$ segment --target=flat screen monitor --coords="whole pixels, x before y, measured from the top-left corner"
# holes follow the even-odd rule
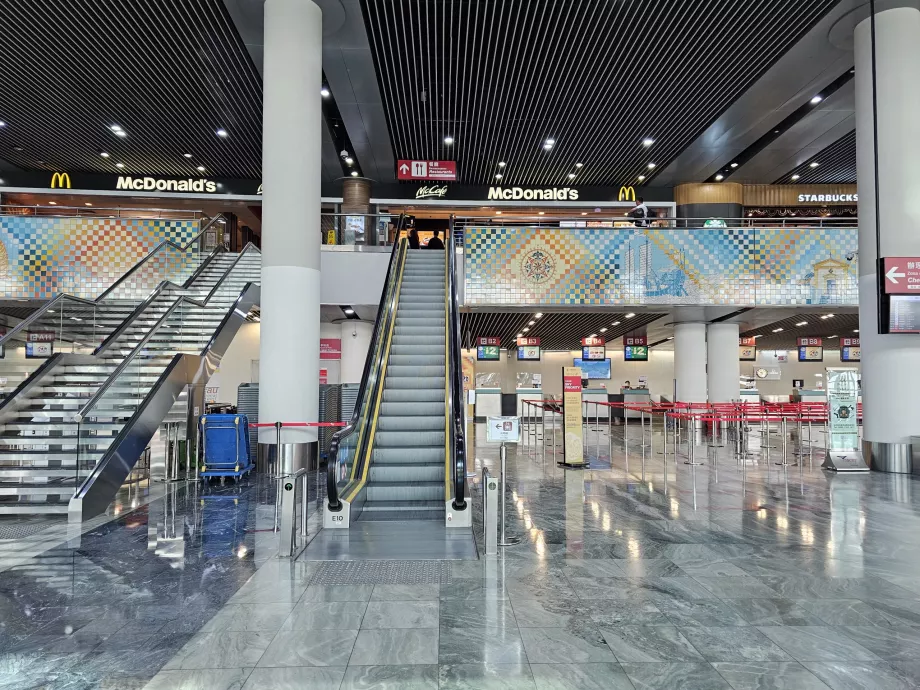
[[[540,346],[520,346],[516,349],[518,350],[517,359],[523,361],[540,361]]]
[[[889,313],[889,333],[920,333],[920,295],[891,295]]]
[[[648,346],[643,345],[624,346],[624,357],[625,361],[648,361]]]
[[[858,346],[841,346],[840,356],[841,362],[860,362],[861,348]]]
[[[477,361],[500,361],[500,350],[499,346],[485,346],[481,345],[477,347]]]
[[[823,362],[823,346],[798,346],[798,362]]]
[[[53,352],[53,343],[49,342],[27,342],[25,345],[25,354],[26,358],[48,358],[52,356]]]
[[[606,359],[606,350],[604,346],[583,346],[582,351],[582,360],[587,361],[601,361]]]
[[[611,360],[608,358],[601,361],[587,361],[582,358],[574,358],[573,362],[573,366],[581,368],[583,378],[590,379],[611,379]]]

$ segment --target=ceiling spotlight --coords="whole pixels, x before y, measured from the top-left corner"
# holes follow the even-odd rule
[[[568,176],[569,179],[573,179],[576,177],[575,173],[569,173]]]
[[[800,175],[799,174],[795,174],[791,176],[791,180],[796,181],[794,180],[798,180],[800,177]]]
[[[355,313],[353,309],[349,307],[345,307],[343,310],[345,314],[346,314],[350,315]]]
[[[445,145],[450,145],[454,144],[455,139],[451,136],[446,136],[443,141]]]
[[[803,321],[795,324],[795,325],[799,327],[803,326],[808,325],[808,323],[807,321]]]
[[[116,163],[116,167],[120,168],[124,168],[125,166],[125,164],[120,162],[118,163]]]
[[[736,168],[740,165],[736,162],[732,162],[730,165],[731,168]]]
[[[544,215],[545,213],[546,212],[540,211],[539,210],[538,215]]]
[[[657,164],[653,163],[649,163],[647,167],[650,169],[650,170],[655,168]]]
[[[100,152],[100,156],[104,158],[107,158],[111,155],[107,152],[106,152],[102,151],[104,152]]]
[[[655,143],[654,139],[650,138],[644,138],[642,142],[643,146],[648,147],[649,147]]]
[[[815,104],[819,103],[822,101],[822,97],[819,95],[815,95],[810,101],[810,103],[814,105]]]
[[[347,165],[351,165],[354,163],[354,159],[350,157],[346,157],[344,160]]]
[[[499,167],[503,168],[506,166],[506,162],[502,161],[498,162],[498,164]]]
[[[4,121],[0,121],[0,128],[5,127],[7,123]]]
[[[774,333],[782,332],[784,329],[781,327],[778,328],[774,329],[771,331]]]
[[[190,153],[186,153],[184,154],[183,154],[185,158],[189,159],[192,158],[192,154]]]
[[[521,338],[523,334],[522,333],[518,333],[520,334],[517,334],[516,338]]]
[[[15,151],[20,152],[24,151],[23,147],[17,145],[13,147]]]
[[[114,132],[116,136],[123,138],[127,136],[127,133],[123,130],[118,129],[120,130],[118,130]]]
[[[857,328],[856,330],[855,328],[853,332],[855,333],[859,333],[859,329]]]
[[[528,324],[528,326],[532,326],[535,325],[536,321],[535,320],[531,320]]]
[[[90,202],[85,202],[84,205],[90,207],[94,205]]]
[[[352,177],[358,177],[359,175],[360,174],[356,171],[352,171],[351,174]]]
[[[205,167],[203,166],[198,166],[197,169],[199,172],[203,172],[205,171]]]
[[[833,318],[835,315],[832,313],[830,313],[823,316],[821,317],[824,319],[829,318]]]
[[[502,215],[502,211],[497,211],[496,210],[495,215]]]
[[[616,326],[620,324],[622,322],[618,321],[616,321],[611,324],[612,326]]]
[[[827,337],[830,339],[839,337],[836,335],[831,335]]]
[[[640,181],[640,182],[645,180],[646,178],[646,176],[644,175],[639,175],[637,179]]]
[[[605,326],[604,328],[601,328],[600,331],[602,333],[606,332],[608,330]]]
[[[224,138],[228,137],[228,133],[225,129],[221,128],[216,130],[216,134],[220,137]]]
[[[584,164],[579,162],[575,164],[575,167],[580,169],[581,168],[582,168]]]
[[[534,316],[535,319],[539,319],[542,318],[543,314],[544,313],[536,313]]]
[[[328,88],[324,87],[322,87],[320,92],[322,97],[324,98],[328,98],[331,94]]]
[[[598,337],[596,333],[592,333],[590,336],[587,337],[592,338]]]
[[[819,166],[820,165],[819,162],[815,161],[814,161],[810,163],[810,167],[813,168],[815,168]]]
[[[502,179],[503,175],[501,174],[496,174],[494,178],[499,180]]]
[[[114,132],[122,131],[122,127],[118,124],[114,124],[110,126],[110,130]]]
[[[581,215],[584,216],[588,215],[588,213],[586,212],[582,212]]]
[[[49,205],[57,205],[57,202],[53,201],[48,201]],[[50,310],[49,311],[50,313]]]
[[[529,327],[524,327],[522,330],[522,332],[528,332],[530,330]]]
[[[544,150],[550,151],[553,147],[552,144],[546,143],[543,145]]]
[[[721,174],[717,174],[714,179],[717,181],[722,181],[724,178],[725,177]]]
[[[556,143],[554,139],[550,138],[548,138],[545,140],[545,144],[551,146],[552,146]]]
[[[633,313],[628,313],[623,317],[628,319],[631,318],[632,318],[637,314]]]

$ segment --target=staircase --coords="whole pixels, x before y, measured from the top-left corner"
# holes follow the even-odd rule
[[[67,513],[69,499],[76,488],[100,459],[164,371],[176,353],[183,352],[198,354],[207,344],[246,284],[260,282],[261,255],[255,250],[240,255],[219,254],[201,273],[184,294],[199,301],[206,297],[239,256],[238,262],[204,308],[185,304],[176,309],[98,402],[90,416],[78,426],[73,418],[175,302],[178,296],[175,291],[165,292],[152,302],[102,354],[74,359],[80,363],[66,362],[53,368],[26,395],[11,401],[5,411],[6,421],[0,428],[0,514]]]
[[[445,508],[445,446],[446,440],[445,397],[446,371],[445,250],[409,250],[400,287],[394,332],[385,371],[383,397],[378,417],[363,511],[357,519],[364,521],[399,520],[443,520]]]

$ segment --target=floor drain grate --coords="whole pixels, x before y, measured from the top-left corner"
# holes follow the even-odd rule
[[[360,585],[383,584],[451,584],[451,562],[430,560],[387,560],[385,561],[323,561],[309,583],[313,585]]]

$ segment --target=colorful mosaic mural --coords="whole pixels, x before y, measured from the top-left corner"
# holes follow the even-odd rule
[[[182,221],[142,219],[63,218],[24,216],[0,216],[0,294],[9,297],[47,299],[61,292],[86,298],[95,298],[166,238],[180,244],[188,242],[200,230],[197,221]],[[145,271],[151,281],[161,281],[180,259],[163,257]]]
[[[466,305],[513,306],[521,304],[555,306],[600,306],[656,304],[681,305],[857,305],[857,228],[587,228],[467,227],[464,236],[465,296]]]

